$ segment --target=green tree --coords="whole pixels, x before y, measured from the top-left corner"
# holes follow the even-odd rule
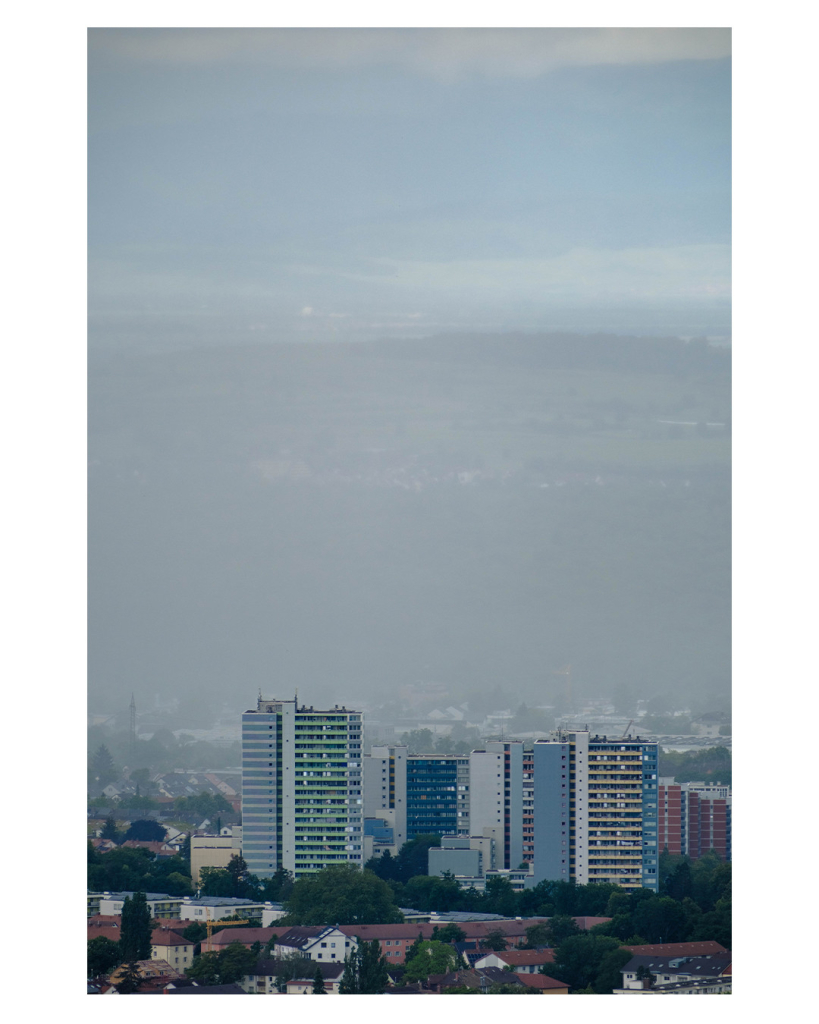
[[[141,841],[151,841],[164,842],[166,835],[166,829],[157,821],[150,819],[140,819],[132,822],[124,836],[124,841],[132,840]]]
[[[504,931],[496,928],[488,931],[481,943],[481,945],[495,951],[502,951],[506,949],[508,944],[507,937]]]
[[[655,896],[649,899],[641,901],[632,913],[631,918],[634,930],[645,936],[650,943],[687,941],[686,916],[680,903],[668,897]]]
[[[649,988],[653,987],[656,979],[656,977],[646,965],[639,965],[636,970],[635,975],[636,979],[647,983]]]
[[[404,966],[417,954],[424,940],[422,932],[419,930],[417,937],[406,952],[405,957]]]
[[[193,893],[190,875],[184,875],[180,872],[172,872],[166,876],[162,890],[166,892],[170,895],[179,896],[186,896],[194,894]]]
[[[222,794],[213,794],[202,790],[199,794],[177,798],[174,802],[175,813],[184,820],[200,821],[206,818],[214,822],[221,815],[228,819],[235,820],[236,816],[232,806]]]
[[[287,899],[292,891],[294,880],[292,873],[280,865],[271,877],[262,880],[261,894],[260,898],[265,901],[278,902]]]
[[[322,973],[320,967],[317,965],[313,983],[312,994],[327,994]]]
[[[290,922],[303,925],[323,924],[329,921],[338,924],[373,924],[396,923],[403,921],[403,916],[393,902],[393,894],[388,884],[368,870],[360,870],[355,864],[347,863],[328,867],[311,875],[304,876],[295,883],[285,906]]]
[[[614,988],[622,988],[622,968],[634,956],[629,949],[622,948],[612,949],[603,956],[596,976],[592,986],[596,994],[611,994]]]
[[[117,778],[118,772],[109,749],[105,744],[101,744],[92,757],[89,764],[89,783],[96,792],[100,791]]]
[[[117,829],[115,819],[110,815],[106,820],[100,834],[100,838],[119,844],[123,841],[123,837]]]
[[[424,834],[416,837],[404,843],[398,853],[395,866],[397,880],[405,884],[412,878],[416,876],[427,876],[428,866],[428,852],[431,846],[440,847],[441,839],[440,835],[434,834]]]
[[[400,739],[402,743],[407,744],[409,754],[432,754],[435,750],[435,746],[433,734],[429,729],[424,728],[410,731],[401,735]]]
[[[370,858],[365,865],[365,869],[372,871],[385,881],[399,880],[398,869],[395,857],[394,859],[388,849],[380,856]]]
[[[557,947],[564,941],[571,936],[580,934],[581,930],[576,923],[573,917],[566,915],[557,915],[550,918],[547,926],[551,945]]]
[[[88,978],[96,977],[100,975],[106,975],[123,960],[119,942],[112,940],[106,936],[100,935],[88,941],[87,948],[87,962]]]
[[[693,878],[690,863],[687,857],[679,863],[665,880],[662,889],[663,894],[681,902],[686,897],[693,897]]]
[[[239,898],[255,900],[259,900],[262,892],[262,886],[257,877],[249,872],[245,861],[240,853],[232,856],[226,869],[228,873],[234,880],[234,895]]]
[[[466,933],[457,924],[450,922],[442,927],[436,926],[433,928],[432,939],[447,943],[463,942],[466,938]]]
[[[535,949],[549,946],[551,943],[548,925],[540,923],[529,927],[525,931],[526,940],[524,946],[529,949]]]
[[[126,963],[117,983],[114,986],[119,994],[132,994],[138,991],[141,986],[141,976],[136,962],[131,961]]]
[[[218,954],[219,984],[231,984],[237,982],[246,975],[252,973],[257,961],[257,957],[254,952],[243,944],[237,941],[230,944]]]
[[[554,962],[546,965],[541,969],[541,973],[566,982],[574,990],[583,989],[594,984],[606,954],[621,947],[617,939],[602,935],[589,933],[572,936],[563,941],[555,950]]]
[[[518,898],[508,878],[500,876],[486,878],[483,903],[486,912],[499,914],[505,917],[513,917],[518,915]]]
[[[192,922],[184,928],[181,934],[190,942],[195,943],[199,943],[207,937],[207,928],[205,924],[201,922]]]
[[[451,910],[464,909],[465,893],[456,880],[449,872],[441,876],[419,875],[412,878],[407,882],[402,895],[407,904],[423,911],[433,910],[442,912]]]
[[[123,904],[121,916],[121,924],[120,943],[123,959],[129,962],[149,959],[151,955],[152,920],[149,906],[144,892],[135,892],[132,898],[126,897]]]
[[[363,941],[359,938],[356,947],[345,959],[345,968],[339,988],[339,994],[382,994],[388,985],[388,965],[377,940]]]
[[[191,865],[191,833],[187,832],[186,834],[180,850],[180,856],[187,866],[189,872],[190,871]]]
[[[187,968],[185,972],[188,977],[199,982],[204,985],[210,985],[219,983],[220,971],[220,963],[219,958],[222,953],[212,952],[204,952],[195,957],[191,966]]]
[[[195,957],[193,963],[186,971],[187,976],[206,985],[235,983],[245,976],[253,972],[257,959],[252,950],[239,942],[233,942],[219,952],[205,952]]]
[[[305,978],[310,977],[313,970],[313,961],[301,952],[295,951],[281,957],[278,961],[276,975],[276,987],[281,992],[285,992],[287,982],[296,978]]]
[[[426,940],[421,942],[419,947],[413,956],[405,962],[405,972],[402,980],[409,982],[417,982],[425,979],[431,974],[442,974],[457,970],[460,962],[457,952],[449,943],[433,940]]]
[[[619,890],[611,895],[606,905],[605,911],[603,916],[613,917],[619,914],[628,914],[630,907],[629,894],[623,890]]]
[[[691,941],[700,941],[713,940],[718,942],[727,949],[732,949],[732,922],[731,897],[727,896],[718,900],[714,909],[703,914],[697,923],[691,936]]]
[[[213,897],[235,897],[236,879],[224,868],[210,866],[201,867],[199,887],[202,895]]]

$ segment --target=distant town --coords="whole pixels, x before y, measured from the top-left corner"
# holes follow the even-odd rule
[[[89,717],[88,824],[88,994],[731,994],[731,730],[728,715],[635,701],[628,716],[617,713],[615,701],[573,697],[568,665],[563,706],[478,709],[438,702],[434,690],[383,707],[311,706],[298,696],[257,696],[247,710],[225,708],[207,728],[169,730],[176,709],[157,699],[153,708]]]

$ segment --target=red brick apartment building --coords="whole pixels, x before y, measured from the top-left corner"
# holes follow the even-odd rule
[[[677,784],[661,779],[658,786],[658,849],[661,853],[665,847],[672,854],[686,854],[693,859],[697,859],[713,848],[724,860],[731,860],[731,797],[729,787],[706,786],[696,783]]]

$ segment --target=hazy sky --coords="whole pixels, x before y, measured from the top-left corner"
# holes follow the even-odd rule
[[[231,338],[362,337],[395,333],[425,334],[457,326],[482,329],[575,328],[727,334],[730,248],[730,33],[726,29],[95,29],[90,31],[90,301],[92,342],[229,332]]]

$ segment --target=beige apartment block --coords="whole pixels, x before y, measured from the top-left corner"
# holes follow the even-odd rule
[[[240,852],[234,845],[234,838],[230,835],[204,835],[191,837],[191,874],[194,887],[198,886],[200,872],[203,867],[209,867],[226,868],[232,856]]]

